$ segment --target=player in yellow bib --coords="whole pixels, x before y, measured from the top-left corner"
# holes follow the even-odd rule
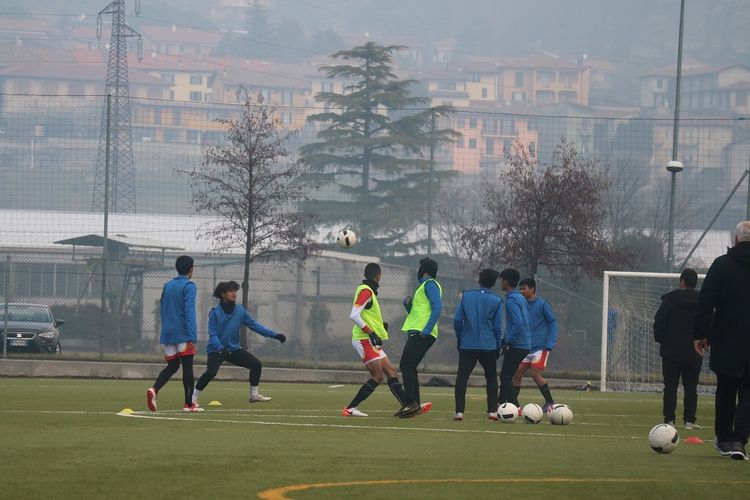
[[[417,367],[437,338],[438,334],[438,321],[441,311],[442,305],[441,301],[442,289],[436,278],[438,267],[437,262],[429,258],[425,258],[420,261],[420,266],[417,273],[419,285],[415,292],[413,297],[405,297],[404,302],[408,315],[401,330],[408,334],[400,362],[400,366],[407,398],[407,404],[395,415],[401,418],[406,418],[425,413],[431,409],[432,403],[420,403],[419,385]]]
[[[381,267],[376,263],[368,263],[364,271],[364,279],[356,291],[350,317],[355,323],[352,330],[352,345],[367,368],[371,376],[361,387],[349,405],[342,410],[342,416],[349,417],[364,417],[368,415],[357,408],[386,378],[391,391],[403,408],[405,404],[406,397],[402,386],[397,377],[396,370],[390,362],[385,352],[382,348],[383,342],[388,339],[388,326],[383,320],[377,296],[381,274]]]

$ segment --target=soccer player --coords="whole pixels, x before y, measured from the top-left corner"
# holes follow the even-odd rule
[[[513,378],[522,360],[529,354],[531,347],[531,335],[528,314],[528,307],[525,299],[516,288],[520,279],[520,274],[516,269],[508,268],[500,272],[501,289],[506,292],[505,309],[506,326],[504,330],[503,346],[501,350],[504,356],[500,373],[500,389],[498,399],[499,405],[511,401],[514,405],[519,406],[513,384]]]
[[[436,278],[438,267],[437,262],[429,258],[422,258],[417,274],[419,284],[413,297],[407,296],[402,303],[409,313],[401,329],[408,335],[401,357],[400,364],[407,401],[403,408],[394,415],[403,418],[408,418],[429,411],[433,403],[427,402],[423,406],[420,402],[419,384],[417,367],[437,338],[438,334],[438,321],[442,306],[441,298],[442,289]]]
[[[194,388],[193,361],[197,339],[197,331],[195,306],[197,287],[191,280],[194,270],[194,260],[190,256],[182,255],[176,259],[175,265],[178,276],[164,284],[160,302],[161,327],[160,340],[167,365],[160,373],[152,387],[147,390],[147,406],[152,412],[157,412],[157,395],[160,390],[178,370],[181,364],[183,372],[184,404],[183,411],[190,412],[204,411],[191,401]]]
[[[541,374],[546,368],[549,354],[556,344],[558,330],[556,321],[551,305],[536,294],[536,281],[530,277],[519,281],[519,291],[527,301],[529,322],[531,337],[531,351],[521,362],[513,378],[516,400],[521,389],[522,380],[527,371],[536,384],[545,400],[543,408],[544,412],[551,411],[554,402],[547,382]]]
[[[342,410],[342,416],[349,417],[364,417],[368,416],[357,408],[383,381],[387,380],[389,388],[402,407],[406,404],[406,396],[403,388],[397,377],[396,371],[382,348],[383,342],[388,339],[388,326],[383,321],[380,306],[377,298],[379,285],[382,273],[380,266],[376,263],[368,263],[364,270],[364,279],[356,291],[350,317],[354,323],[352,331],[352,345],[370,374],[370,378],[361,387],[349,405]]]
[[[271,401],[270,397],[262,396],[258,391],[262,368],[261,361],[240,346],[240,329],[243,324],[260,335],[276,339],[283,344],[286,340],[286,335],[275,332],[259,323],[240,305],[236,305],[237,293],[240,287],[236,281],[219,282],[215,289],[213,295],[220,300],[219,304],[211,309],[209,313],[208,325],[209,341],[207,347],[207,368],[205,373],[200,377],[193,395],[193,404],[197,406],[199,395],[216,375],[220,367],[224,361],[248,369],[250,385],[248,400],[250,403]]]
[[[698,429],[702,428],[696,423],[697,403],[698,398],[697,389],[703,358],[694,350],[694,323],[698,308],[699,293],[695,288],[699,277],[694,269],[686,268],[681,272],[678,288],[662,296],[662,301],[655,316],[653,328],[655,341],[660,344],[660,355],[662,359],[662,371],[664,383],[663,404],[664,422],[674,426],[676,417],[677,395],[680,377],[682,377],[684,393],[683,423],[686,429]]]
[[[498,272],[491,269],[484,269],[479,274],[479,288],[463,292],[454,317],[454,326],[459,354],[459,361],[455,389],[455,412],[454,420],[459,421],[463,420],[465,405],[465,395],[469,377],[478,360],[483,367],[485,376],[488,414],[489,420],[498,420],[496,411],[498,407],[497,400],[498,387],[497,374],[497,361],[500,352],[502,333],[502,300],[490,290],[496,283]]]

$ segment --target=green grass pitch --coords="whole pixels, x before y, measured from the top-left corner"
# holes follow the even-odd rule
[[[704,429],[690,432],[678,427],[681,440],[692,434],[706,440],[704,445],[681,444],[671,455],[659,455],[648,448],[647,433],[660,420],[661,395],[554,391],[557,401],[569,404],[575,413],[574,424],[563,426],[497,423],[486,420],[483,389],[470,388],[464,422],[453,422],[453,388],[423,388],[423,399],[435,403],[432,412],[406,421],[391,416],[397,405],[386,387],[380,387],[360,408],[371,416],[359,419],[340,417],[340,411],[358,387],[321,384],[262,384],[262,393],[274,397],[270,403],[248,405],[246,383],[214,381],[200,398],[206,411],[199,414],[180,414],[181,382],[173,379],[160,393],[158,414],[146,412],[144,396],[148,381],[0,378],[0,426],[1,446],[0,498],[99,498],[135,500],[147,498],[284,499],[381,499],[385,498],[474,499],[546,495],[558,498],[749,498],[750,464],[721,457],[712,449],[713,397],[699,397],[699,420]],[[541,402],[537,390],[523,389],[521,402]],[[130,417],[116,415],[125,407],[137,411]],[[222,406],[206,406],[212,400],[221,400]]]

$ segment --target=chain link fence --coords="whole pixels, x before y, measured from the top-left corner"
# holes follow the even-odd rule
[[[102,246],[90,242],[103,234],[103,213],[92,208],[104,96],[52,96],[4,94],[0,96],[0,308],[5,302],[48,305],[55,318],[66,321],[59,329],[61,353],[26,353],[22,335],[11,347],[12,327],[4,355],[11,357],[57,357],[86,360],[158,361],[158,303],[163,283],[174,275],[174,258],[184,252],[195,257],[199,343],[205,343],[207,314],[213,304],[212,291],[218,281],[242,280],[241,250],[217,252],[215,243],[202,237],[213,216],[196,212],[187,173],[201,164],[206,145],[222,142],[226,130],[215,120],[239,117],[239,105],[180,102],[131,98],[135,210],[110,214],[106,291],[102,294]],[[414,185],[412,193],[418,207],[408,213],[386,208],[388,218],[410,223],[409,241],[424,239],[430,229],[444,293],[441,337],[426,360],[429,369],[453,371],[457,360],[451,319],[461,290],[475,286],[474,265],[465,261],[455,222],[482,215],[481,188],[498,182],[516,140],[546,162],[561,139],[572,141],[582,158],[597,158],[611,185],[604,197],[606,233],[616,235],[634,227],[660,238],[665,234],[669,182],[664,166],[671,157],[671,120],[665,117],[612,117],[548,114],[518,114],[458,110],[436,124],[462,133],[458,140],[435,148],[433,169],[453,176],[432,192]],[[354,292],[367,261],[380,261],[384,270],[381,296],[385,318],[397,330],[406,315],[400,301],[416,287],[415,266],[427,248],[416,244],[407,255],[383,256],[358,255],[360,247],[340,252],[333,242],[334,226],[317,229],[324,252],[301,262],[254,261],[250,274],[250,311],[261,323],[290,336],[284,346],[250,333],[250,348],[271,365],[315,367],[360,367],[349,341],[352,324],[349,315]],[[750,155],[750,125],[739,119],[684,118],[681,122],[680,150],[686,170],[680,175],[676,217],[678,258],[690,249],[690,233],[703,231],[747,168]],[[563,279],[539,277],[539,294],[554,306],[561,332],[549,369],[562,374],[591,378],[599,373],[601,282],[572,286]],[[297,161],[299,147],[318,140],[318,129],[304,119],[321,108],[283,105],[276,109],[282,127],[295,133],[289,138],[290,161]],[[713,228],[727,233],[747,210],[746,188],[741,187]],[[309,190],[310,199],[337,200],[343,195],[339,186],[322,183]],[[405,339],[395,330],[385,349],[397,359]],[[698,267],[707,265],[722,249],[718,245],[696,255]]]

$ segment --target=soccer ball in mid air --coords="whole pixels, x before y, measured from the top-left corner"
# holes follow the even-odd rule
[[[353,231],[346,229],[339,231],[336,241],[338,245],[342,248],[350,248],[354,246],[357,242],[357,236]]]
[[[679,443],[679,438],[677,430],[671,425],[665,423],[663,424],[659,424],[652,428],[649,434],[649,443],[652,449],[658,453],[672,453]]]
[[[543,419],[544,413],[542,409],[538,404],[532,403],[528,403],[523,407],[522,411],[522,415],[524,422],[531,424],[535,424],[539,423]]]
[[[549,413],[549,419],[551,424],[556,425],[566,425],[570,424],[573,420],[573,413],[567,405],[563,404],[555,404],[552,409]]]
[[[507,402],[502,404],[498,406],[497,414],[501,422],[508,423],[512,423],[516,421],[518,417],[518,409],[513,403]]]

